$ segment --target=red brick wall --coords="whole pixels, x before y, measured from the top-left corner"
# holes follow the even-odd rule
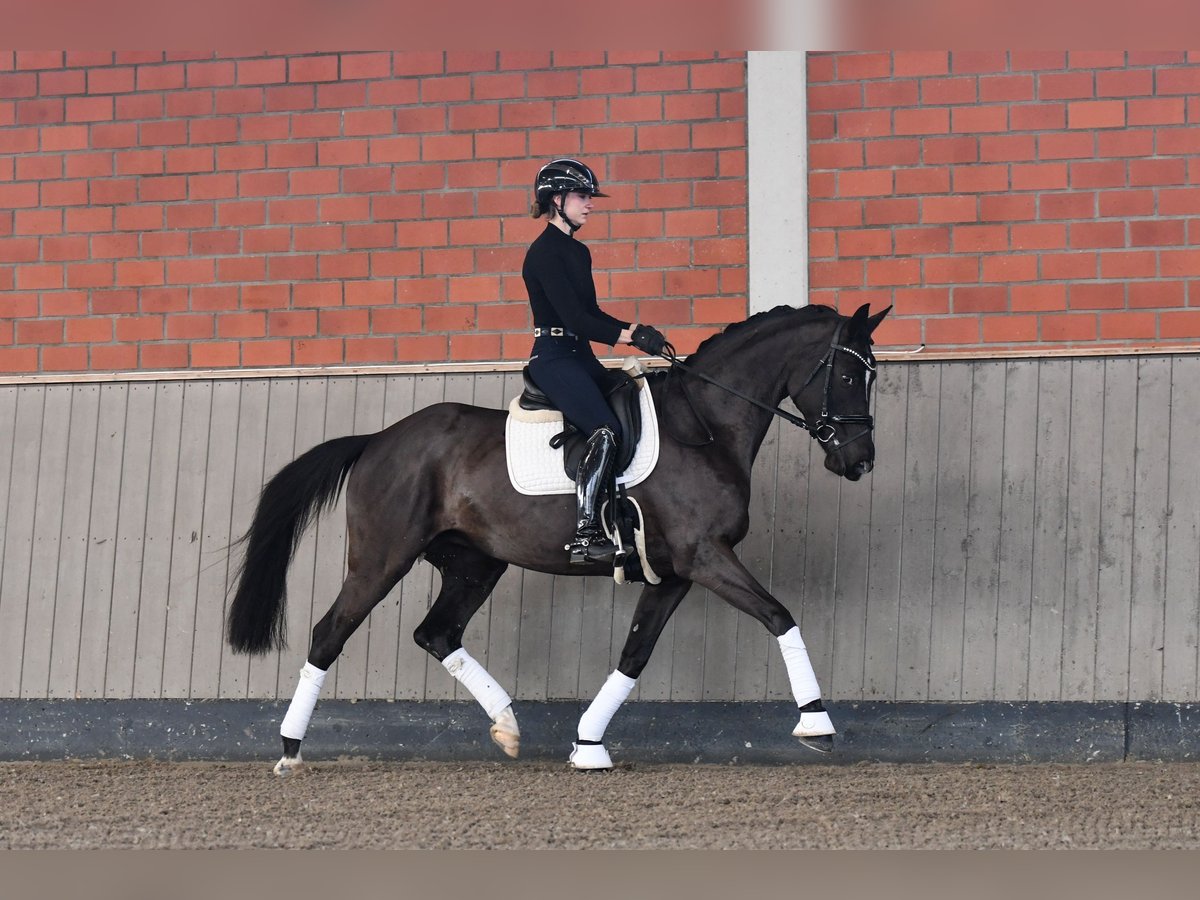
[[[1124,52],[819,53],[809,57],[810,260],[811,300],[851,308],[863,302],[896,304],[883,339],[896,343],[926,343],[935,348],[1180,345],[1200,340],[1200,53]]]
[[[609,194],[582,235],[593,249],[601,301],[618,316],[665,325],[682,350],[746,312],[746,82],[744,53],[359,53],[230,57],[209,54],[0,51],[0,373],[357,364],[517,359],[529,352],[527,301],[519,273],[524,248],[543,226],[527,217],[530,184],[539,162],[554,155],[579,155],[595,166]]]

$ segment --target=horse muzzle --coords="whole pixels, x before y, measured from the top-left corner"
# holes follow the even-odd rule
[[[857,481],[872,471],[874,466],[873,455],[855,460],[848,464],[842,457],[842,453],[834,451],[827,453],[825,460],[825,468],[831,472],[852,481]]]

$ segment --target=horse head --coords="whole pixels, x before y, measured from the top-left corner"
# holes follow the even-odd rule
[[[808,423],[811,432],[825,450],[825,468],[854,482],[872,470],[874,462],[873,421],[870,411],[870,396],[877,364],[871,350],[871,334],[891,309],[891,306],[872,316],[865,303],[851,317],[837,316],[828,344],[815,368],[798,370],[788,388],[789,395]]]

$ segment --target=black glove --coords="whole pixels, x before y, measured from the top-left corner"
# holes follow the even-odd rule
[[[651,355],[661,355],[666,345],[665,335],[651,325],[639,324],[632,331],[630,342],[634,347]]]

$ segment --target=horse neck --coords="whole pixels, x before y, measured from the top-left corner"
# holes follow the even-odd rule
[[[831,318],[803,320],[795,317],[775,322],[767,322],[754,332],[729,336],[695,362],[694,369],[770,407],[776,407],[787,395],[787,385],[793,371],[816,366],[831,341],[835,320]],[[726,450],[749,469],[774,418],[773,414],[712,385],[688,377],[687,382],[695,404],[710,427],[717,445]],[[686,404],[675,403],[676,407],[686,409]]]

